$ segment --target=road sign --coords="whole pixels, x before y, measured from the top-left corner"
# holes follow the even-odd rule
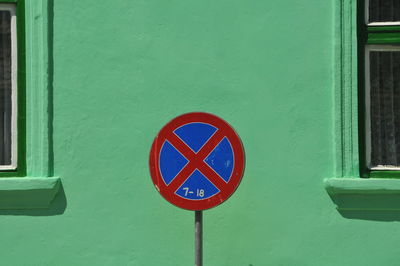
[[[163,127],[156,137],[151,148],[149,165],[153,183],[162,196],[171,203],[179,207],[190,210],[203,210],[211,208],[227,200],[234,192],[240,183],[244,170],[244,150],[239,137],[231,126],[220,118],[212,114],[196,112],[184,114],[173,119]]]

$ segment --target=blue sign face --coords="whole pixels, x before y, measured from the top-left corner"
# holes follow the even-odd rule
[[[210,181],[206,173],[208,171],[200,166],[187,175],[186,179],[178,188],[174,193],[180,197],[190,200],[201,200],[209,198],[220,192],[217,186]],[[204,162],[227,184],[231,179],[234,167],[234,153],[230,141],[225,136],[212,150],[205,158]],[[159,167],[162,179],[166,185],[170,185],[180,173],[189,163],[189,159],[185,157],[181,151],[166,139],[162,145],[159,157]],[[192,122],[184,125],[174,130],[174,134],[196,154],[200,152],[205,145],[212,137],[218,129],[208,123]]]

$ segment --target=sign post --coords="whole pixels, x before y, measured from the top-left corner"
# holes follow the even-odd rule
[[[202,258],[203,250],[203,237],[202,233],[203,229],[202,218],[202,211],[195,211],[195,266],[201,266],[203,265],[202,261],[203,257]]]
[[[162,128],[156,137],[151,147],[149,164],[152,180],[159,193],[168,201],[174,205],[181,208],[195,211],[195,266],[202,266],[202,211],[216,206],[228,199],[235,191],[239,185],[243,175],[245,162],[243,146],[239,137],[234,130],[227,122],[212,114],[196,112],[184,114],[173,119]]]

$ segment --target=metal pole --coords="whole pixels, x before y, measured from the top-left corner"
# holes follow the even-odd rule
[[[202,218],[202,211],[195,211],[195,266],[202,266],[203,264],[203,241]]]

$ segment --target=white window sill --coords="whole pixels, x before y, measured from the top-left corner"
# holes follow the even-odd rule
[[[11,177],[9,178],[5,177],[0,179],[0,209],[39,209],[48,208],[60,189],[60,177]]]

